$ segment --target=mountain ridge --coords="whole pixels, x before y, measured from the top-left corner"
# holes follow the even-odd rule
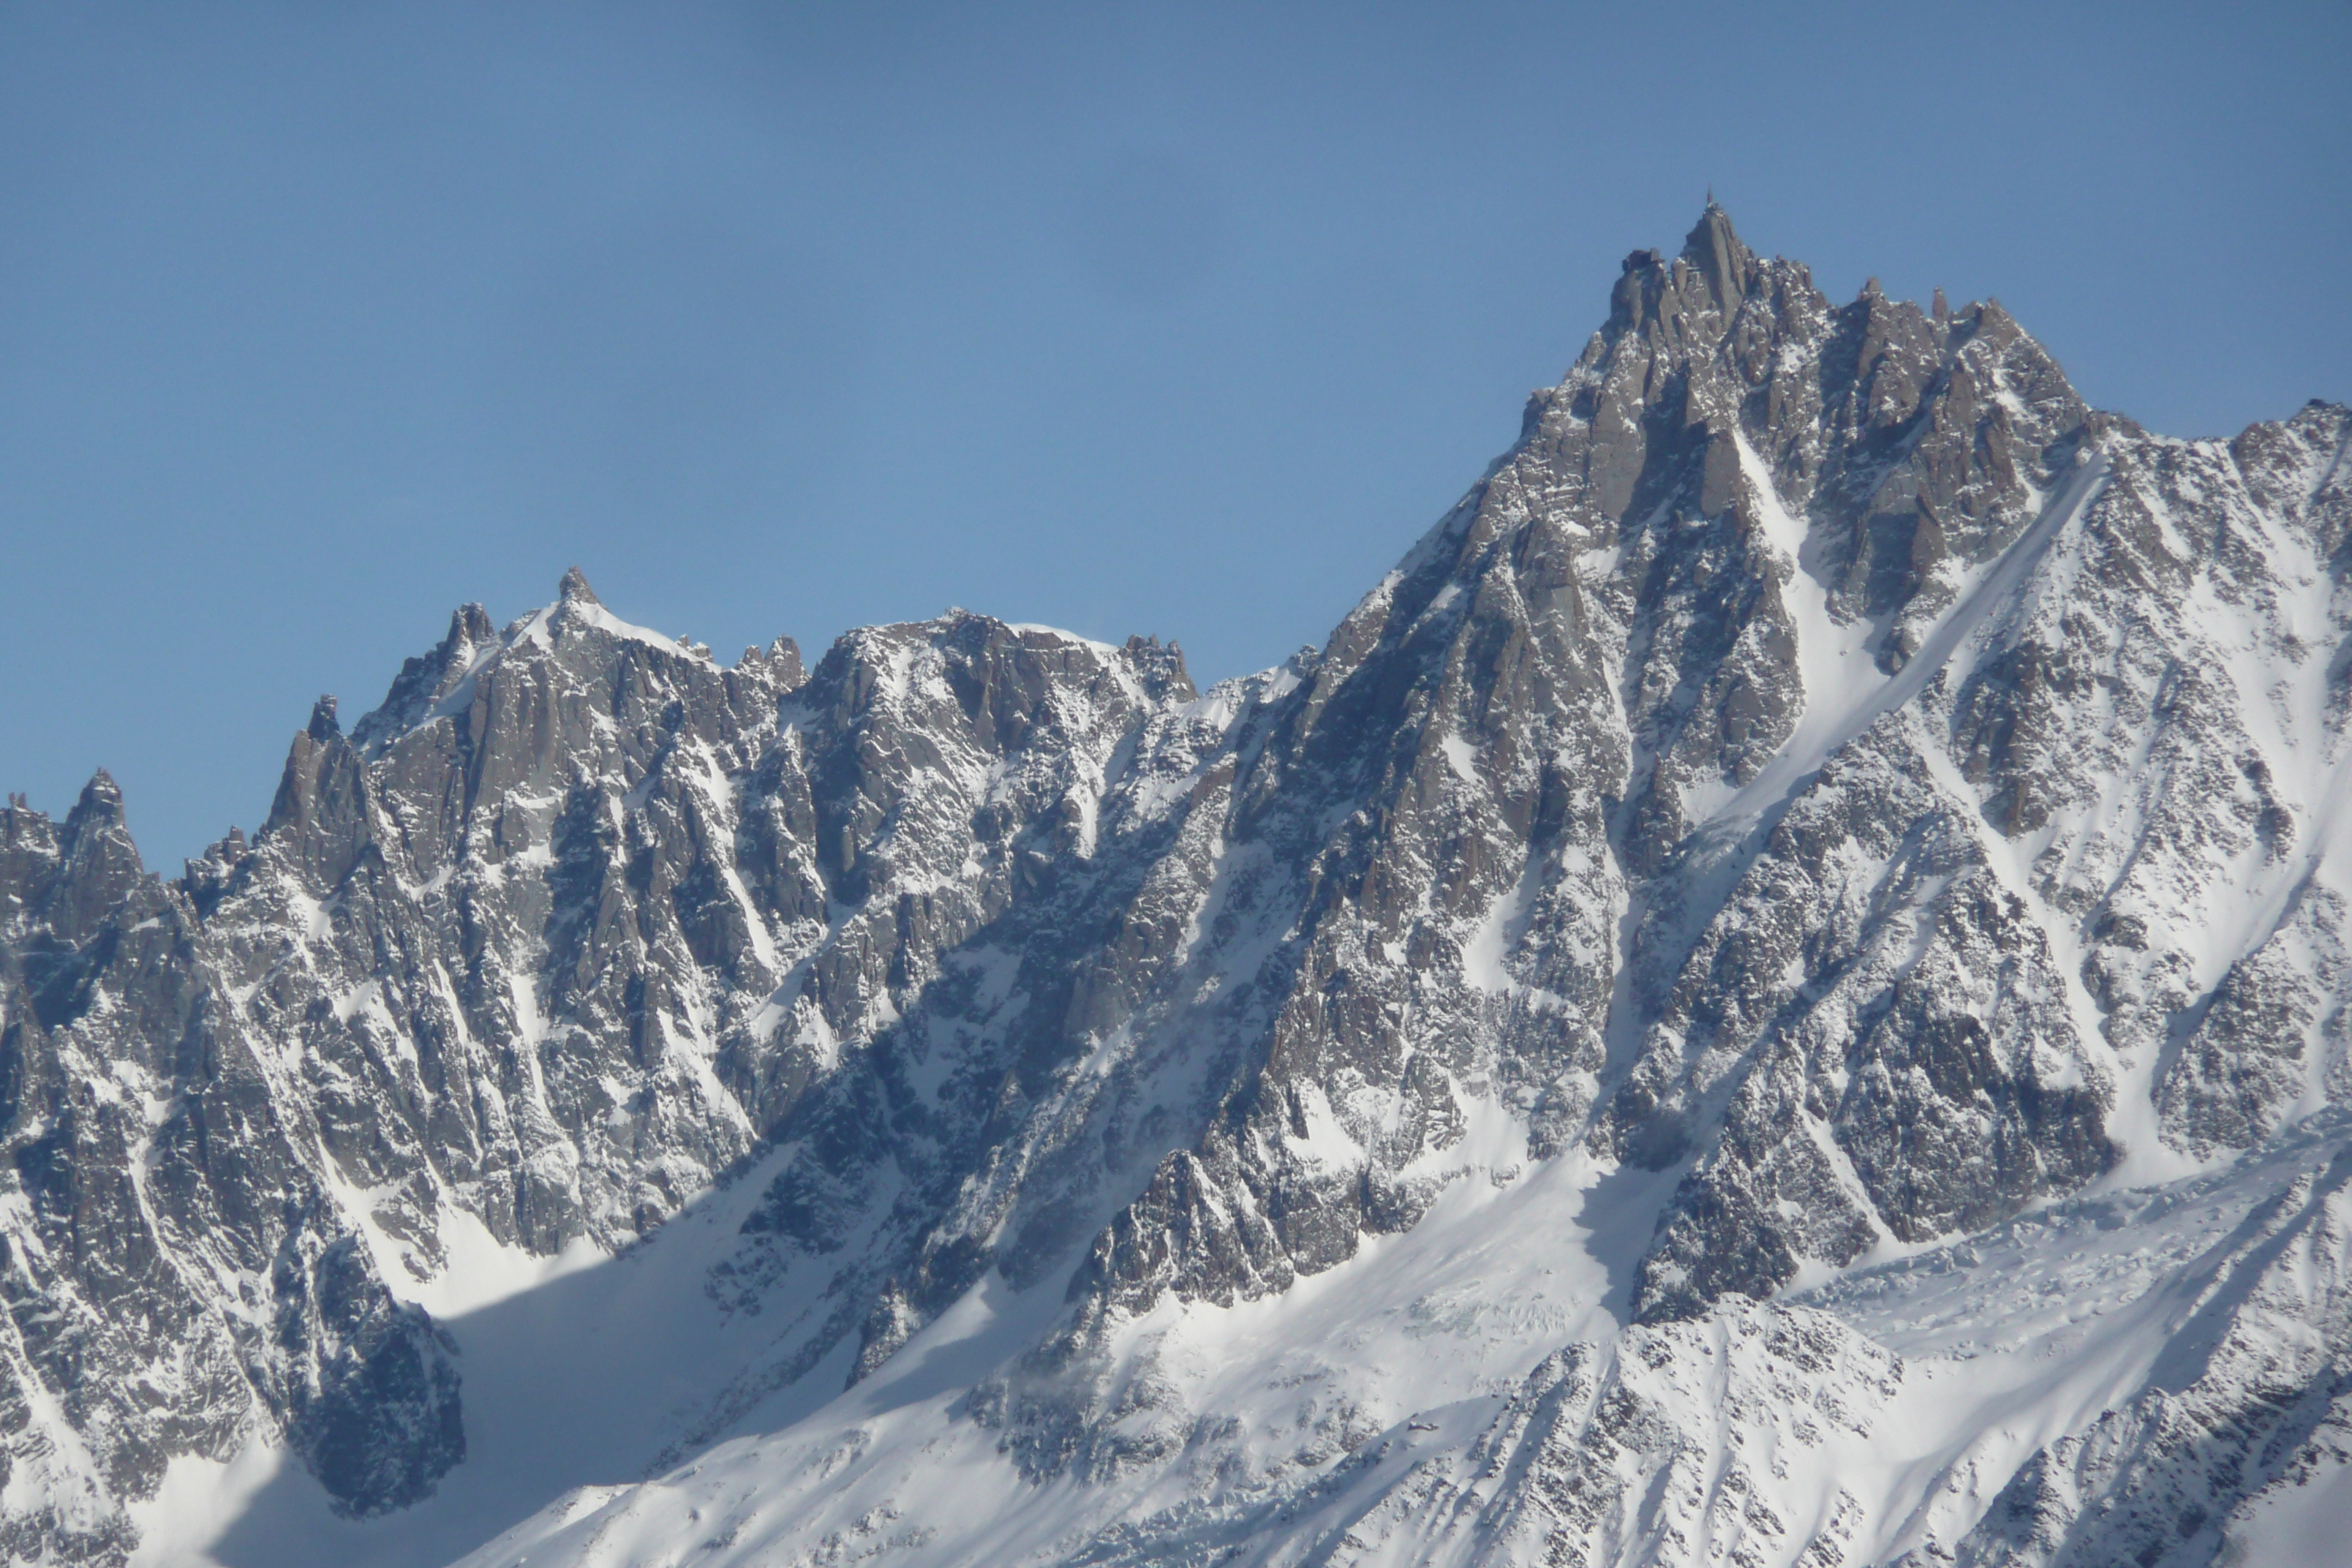
[[[2335,1278],[2347,1006],[2340,814],[2352,412],[2321,404],[2226,442],[2171,442],[2092,408],[1998,305],[1826,300],[1800,264],[1754,255],[1711,201],[1677,256],[1629,255],[1603,324],[1559,384],[1531,395],[1517,441],[1315,650],[1200,693],[1172,644],[1107,645],[968,614],[845,633],[811,669],[786,638],[734,664],[616,618],[573,568],[553,603],[499,630],[472,605],[346,736],[328,698],[295,738],[269,817],[163,881],[142,871],[103,774],[61,826],[18,805],[0,816],[0,1047],[16,1203],[5,1211],[11,1466],[38,1481],[0,1495],[11,1550],[121,1563],[156,1489],[268,1452],[308,1521],[211,1551],[152,1510],[142,1563],[459,1551],[585,1563],[877,1551],[951,1562],[986,1539],[1026,1560],[1473,1561],[2091,1562],[2176,1527],[2127,1500],[2233,1432],[2269,1434],[2147,1562],[2211,1562],[2289,1473],[2327,1474],[2347,1342]],[[2051,1213],[2214,1183],[2270,1240],[2139,1263],[2125,1318],[2173,1291],[2205,1305],[2105,1352],[2142,1373],[2041,1396],[2024,1448],[1952,1412],[1950,1343],[1891,1349],[1840,1281],[1896,1279]],[[581,1297],[686,1269],[662,1289],[695,1369],[627,1444],[654,1478],[636,1489],[483,1499],[461,1484],[509,1460],[481,1451],[466,1327],[421,1303],[486,1257],[520,1283],[596,1256]],[[1444,1348],[1430,1369],[1340,1364],[1277,1332],[1254,1361],[1217,1325],[1296,1319],[1367,1346]],[[1844,1484],[1888,1423],[1952,1433],[1951,1454]],[[969,1517],[923,1500],[931,1451],[976,1487]],[[1749,1380],[1708,1406],[1702,1366]]]

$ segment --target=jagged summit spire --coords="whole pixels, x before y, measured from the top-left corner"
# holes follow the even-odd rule
[[[559,602],[601,605],[601,601],[593,592],[584,575],[577,565],[568,568],[559,584]]]
[[[1705,247],[1715,232],[1718,230],[1735,244],[1738,243],[1732,232],[1733,226],[1726,208],[1715,198],[1710,186],[1706,194],[1700,216],[1686,237],[1684,256],[1693,256],[1695,251]]]
[[[1706,278],[1718,307],[1728,310],[1745,292],[1748,278],[1754,266],[1754,256],[1737,236],[1728,215],[1715,199],[1710,185],[1702,215],[1685,239],[1681,256]]]
[[[118,784],[105,768],[100,767],[84,786],[68,818],[68,828],[77,831],[92,820],[121,825],[125,817],[123,795]]]

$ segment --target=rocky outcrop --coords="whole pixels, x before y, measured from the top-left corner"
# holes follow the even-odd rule
[[[9,1319],[5,1359],[14,1386],[9,1463],[47,1480],[25,1491],[36,1508],[5,1524],[105,1561],[121,1557],[129,1536],[108,1500],[151,1493],[175,1453],[228,1458],[258,1426],[279,1431],[308,1458],[340,1508],[364,1513],[412,1502],[464,1454],[457,1373],[431,1323],[393,1298],[334,1201],[316,1152],[319,1131],[273,1050],[257,1042],[222,977],[222,952],[185,893],[141,872],[112,782],[100,773],[61,826],[20,805],[1,816],[8,910],[0,1030],[10,1202],[0,1283]]]

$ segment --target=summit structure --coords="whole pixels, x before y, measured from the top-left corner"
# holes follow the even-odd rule
[[[1678,253],[1628,256],[1598,331],[1495,464],[1314,651],[1200,692],[1173,644],[1108,645],[967,614],[848,633],[809,670],[788,639],[736,660],[621,621],[572,570],[554,603],[501,628],[471,605],[346,732],[329,697],[293,740],[268,820],[165,879],[143,870],[104,773],[61,823],[16,803],[0,816],[0,1556],[94,1563],[1000,1563],[2173,1564],[2286,1559],[2352,1521],[2351,784],[2344,737],[2352,644],[2352,410],[2318,404],[2223,442],[2166,439],[2090,406],[1999,305],[1824,298],[1801,265],[1754,254],[1712,201]]]

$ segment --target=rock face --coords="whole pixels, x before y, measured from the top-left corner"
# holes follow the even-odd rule
[[[317,1152],[319,1130],[273,1042],[257,1038],[224,972],[225,949],[186,891],[142,874],[112,781],[100,773],[60,827],[18,805],[0,816],[8,939],[0,984],[0,1033],[11,1187],[5,1263],[8,1466],[26,1472],[36,1508],[5,1519],[12,1552],[110,1559],[128,1537],[109,1499],[152,1492],[174,1453],[228,1458],[258,1423],[280,1432],[344,1508],[364,1513],[415,1501],[464,1453],[457,1371],[425,1314],[394,1300],[361,1251]]]
[[[848,633],[809,671],[789,640],[719,662],[612,615],[575,570],[551,604],[499,630],[472,605],[346,736],[329,697],[293,740],[268,818],[165,880],[143,871],[103,773],[61,825],[19,804],[0,814],[0,1543],[15,1555],[120,1563],[170,1460],[283,1446],[349,1516],[414,1508],[469,1453],[458,1344],[421,1304],[479,1256],[659,1250],[682,1209],[758,1172],[703,1297],[718,1320],[774,1324],[645,1444],[657,1468],[705,1452],[809,1379],[882,1384],[984,1298],[1054,1304],[937,1416],[1005,1499],[1086,1495],[1023,1548],[1038,1561],[1111,1562],[1319,1542],[1334,1561],[1866,1563],[2210,1560],[2246,1501],[2335,1462],[2348,1331],[2332,1279],[2348,1230],[2326,1141],[2352,1089],[2343,736],[2352,644],[2352,411],[2319,404],[2228,441],[2175,442],[2091,408],[2000,306],[1827,300],[1801,265],[1754,255],[1711,205],[1676,257],[1629,256],[1601,332],[1528,409],[1518,441],[1330,635],[1279,668],[1197,692],[1172,644],[1106,645],[968,614]],[[2236,1172],[2269,1209],[2166,1278],[2207,1304],[2165,1328],[2201,1370],[2117,1373],[2015,1451],[1957,1428],[1948,1456],[1853,1486],[1823,1479],[1956,1351],[1836,1293],[1912,1253],[1953,1258],[2065,1198]],[[1424,1424],[1398,1370],[1274,1360],[1278,1416],[1205,1374],[1207,1324],[1301,1321],[1456,1235],[1435,1269],[1528,1247],[1554,1285],[1495,1261],[1459,1288],[1523,1305]],[[849,1445],[787,1523],[737,1521],[713,1552],[954,1552],[971,1519],[895,1525],[890,1431],[870,1423],[805,1438]],[[1469,1321],[1433,1287],[1330,1330]],[[589,1539],[552,1515],[528,1538],[627,1557],[608,1514]]]

